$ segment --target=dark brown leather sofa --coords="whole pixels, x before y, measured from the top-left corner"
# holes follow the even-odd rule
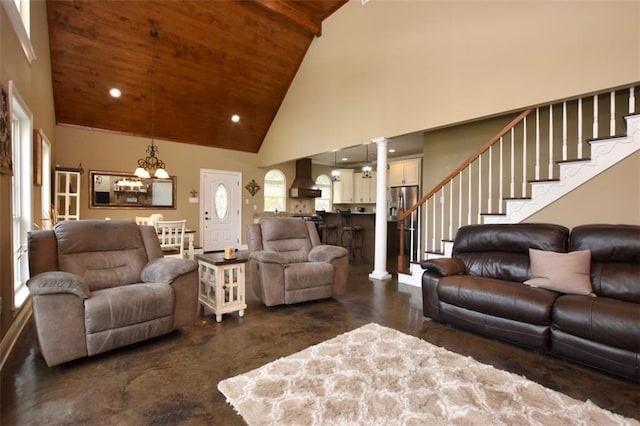
[[[640,380],[640,226],[628,225],[586,225],[577,227],[570,231],[559,224],[470,225],[460,228],[455,239],[452,257],[424,261],[422,284],[424,316],[485,335],[566,358],[634,380]],[[558,252],[591,250],[591,283],[595,296],[567,294],[523,284],[530,276],[529,248]]]

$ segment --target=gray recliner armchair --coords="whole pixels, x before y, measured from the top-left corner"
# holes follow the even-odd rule
[[[27,284],[33,299],[33,311],[40,350],[48,366],[52,366],[78,358],[93,355],[167,333],[177,328],[194,323],[198,312],[198,287],[197,264],[192,260],[163,257],[156,231],[152,226],[138,226],[134,221],[112,220],[61,221],[51,230],[31,231],[28,240],[29,265],[31,277]]]
[[[248,276],[255,294],[265,305],[270,306],[282,304],[291,304],[306,301],[333,297],[346,292],[348,273],[348,251],[342,247],[321,244],[314,222],[305,221],[300,218],[263,218],[256,224],[249,224],[247,233],[248,245],[250,252],[248,264]]]

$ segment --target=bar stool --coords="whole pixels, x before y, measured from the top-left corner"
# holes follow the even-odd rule
[[[359,249],[362,257],[363,237],[363,227],[352,225],[352,214],[350,210],[337,210],[341,218],[342,227],[340,239],[340,242],[343,247],[348,248],[350,261],[355,260],[355,251]],[[349,238],[346,245],[344,241],[346,235]]]
[[[337,225],[328,223],[327,218],[326,211],[322,210],[316,210],[316,214],[320,217],[322,221],[319,225],[319,229],[321,234],[322,244],[329,244],[330,238],[328,237],[333,236],[331,240],[331,244],[338,244],[338,238]]]

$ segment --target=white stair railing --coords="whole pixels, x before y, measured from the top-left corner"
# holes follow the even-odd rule
[[[484,214],[504,214],[504,201],[510,199],[526,199],[530,197],[530,181],[556,181],[559,176],[559,162],[587,160],[590,154],[588,140],[599,138],[599,129],[609,127],[609,137],[625,134],[624,116],[640,110],[635,94],[639,86],[637,84],[583,97],[540,106],[521,113],[462,164],[424,196],[416,205],[399,214],[399,223],[403,223],[402,217],[407,217],[421,205],[427,204],[423,210],[425,235],[422,253],[443,253],[443,240],[453,240],[459,226],[482,223]],[[398,266],[406,265],[406,259],[401,251]],[[535,119],[528,120],[528,116],[535,111]],[[506,196],[503,188],[508,188]]]

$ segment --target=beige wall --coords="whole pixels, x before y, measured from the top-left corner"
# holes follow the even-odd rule
[[[190,192],[194,189],[200,193],[200,169],[212,169],[234,171],[242,173],[241,193],[242,207],[242,244],[246,243],[245,234],[247,225],[263,213],[264,187],[264,175],[271,168],[260,168],[256,166],[257,154],[211,148],[161,140],[156,140],[159,150],[158,157],[165,162],[169,173],[177,178],[177,209],[146,209],[89,208],[89,171],[94,170],[133,173],[138,159],[146,155],[145,150],[150,142],[149,138],[117,134],[96,130],[61,125],[57,127],[56,136],[58,143],[56,147],[57,165],[64,167],[83,167],[85,172],[82,178],[81,201],[81,219],[125,218],[148,215],[154,212],[162,213],[165,219],[170,220],[186,218],[188,227],[199,231],[199,204],[188,203]],[[287,213],[304,213],[313,211],[314,204],[312,200],[287,199]],[[288,189],[295,176],[295,162],[289,161],[272,167],[280,170],[285,174]],[[253,178],[262,188],[254,197],[244,188]],[[330,167],[313,165],[312,174],[314,178],[319,174],[329,172]],[[199,232],[195,241],[199,244]]]
[[[432,131],[424,133],[423,180],[423,195],[431,190],[492,137],[513,119],[514,115],[510,115],[483,120],[476,122]]]
[[[42,130],[51,142],[55,145],[55,115],[51,79],[49,47],[46,12],[46,3],[42,1],[31,2],[31,42],[37,58],[29,64],[3,7],[0,7],[0,82],[7,91],[9,79],[13,81],[18,92],[33,114],[34,128]],[[4,336],[20,310],[13,311],[11,306],[13,281],[12,274],[11,225],[11,177],[7,175],[0,175],[0,293],[2,300],[1,336]],[[34,215],[40,211],[40,187],[34,187],[32,193],[34,204]]]
[[[130,218],[161,212],[166,220],[187,219],[187,227],[199,230],[199,204],[189,203],[190,192],[195,189],[200,195],[200,169],[211,169],[233,171],[242,173],[241,193],[242,205],[242,233],[244,242],[244,225],[252,220],[254,204],[257,211],[261,211],[263,204],[263,190],[252,197],[244,187],[254,178],[262,187],[263,173],[256,166],[257,154],[211,148],[161,140],[156,140],[159,150],[158,157],[165,162],[170,175],[177,177],[177,208],[158,211],[151,209],[131,209],[89,208],[89,190],[88,179],[90,170],[125,172],[133,173],[138,159],[147,155],[145,151],[151,139],[67,126],[58,126],[56,134],[57,141],[56,152],[59,165],[65,167],[77,167],[81,164],[85,171],[82,180],[81,218],[85,219],[124,218]],[[196,242],[200,241],[197,233]]]
[[[543,222],[558,223],[570,228],[584,224],[597,223],[630,224],[640,225],[640,151],[636,153],[564,196],[559,200],[543,209],[526,220],[526,222]]]
[[[636,153],[566,195],[554,203],[527,219],[526,222],[547,222],[561,224],[570,228],[581,224],[596,223],[615,223],[640,224],[640,153]],[[423,178],[423,195],[429,191],[514,118],[512,114],[506,116],[493,118],[424,133]]]
[[[584,93],[608,88],[640,80],[640,36],[637,23],[640,19],[640,2],[608,1],[579,2],[567,1],[542,2],[538,1],[499,2],[479,1],[371,1],[362,7],[360,0],[351,0],[323,23],[323,36],[314,40],[285,98],[260,150],[260,164],[270,164],[364,142],[378,136],[390,137],[450,125]]]

